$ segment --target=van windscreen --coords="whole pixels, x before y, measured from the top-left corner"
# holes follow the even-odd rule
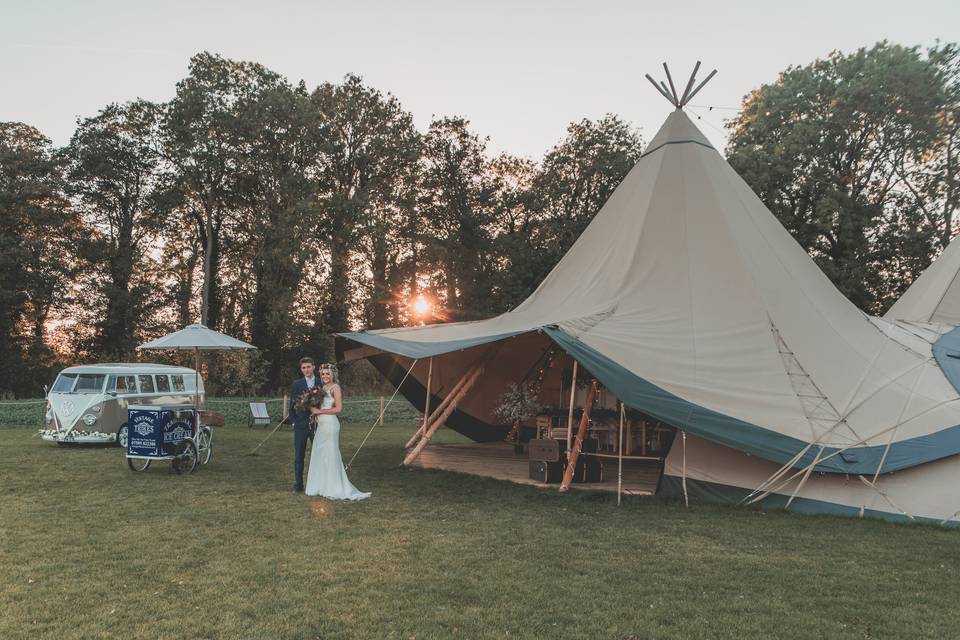
[[[77,374],[60,374],[57,379],[52,389],[53,392],[68,393],[72,391],[74,384],[76,380]]]

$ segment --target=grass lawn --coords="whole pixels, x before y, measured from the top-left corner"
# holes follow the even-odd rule
[[[568,494],[440,471],[400,468],[401,446],[413,429],[409,420],[377,429],[349,472],[354,483],[374,496],[361,503],[334,503],[291,494],[292,438],[289,429],[279,432],[253,456],[247,455],[266,432],[244,428],[240,404],[215,436],[214,461],[191,476],[175,476],[167,463],[155,463],[146,473],[131,473],[119,448],[58,447],[32,437],[38,423],[0,417],[0,638],[658,638],[903,638],[960,636],[960,531],[928,526],[694,505],[690,509],[657,499],[627,498],[619,509],[613,496],[576,491]],[[344,457],[352,453],[370,425],[357,410],[342,432]],[[456,441],[456,434],[444,433],[437,440]]]

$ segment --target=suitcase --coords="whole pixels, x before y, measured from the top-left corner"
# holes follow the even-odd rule
[[[558,483],[562,481],[565,466],[563,462],[559,461],[529,460],[529,475],[530,479],[545,483]]]
[[[554,439],[534,439],[529,442],[529,478],[544,483],[557,483],[561,482],[568,461],[565,442]],[[599,459],[584,455],[580,455],[571,481],[575,483],[603,482],[603,466]],[[592,440],[584,440],[581,453],[590,453],[596,451],[596,442]]]
[[[537,461],[556,462],[560,461],[561,457],[560,453],[561,445],[560,441],[553,439],[533,439],[528,442],[529,450],[529,459],[532,461]],[[565,449],[565,442],[563,446]]]
[[[574,478],[574,482],[583,483],[603,482],[603,465],[599,459],[588,457],[580,457],[578,461]]]

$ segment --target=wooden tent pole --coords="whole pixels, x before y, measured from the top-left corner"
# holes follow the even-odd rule
[[[568,491],[573,478],[576,465],[582,446],[589,420],[589,415],[592,409],[598,389],[598,381],[594,379],[589,390],[578,430],[577,436],[574,442],[572,451],[569,452],[567,467],[564,474],[560,489],[561,492]]]
[[[714,75],[716,75],[717,71],[715,68],[687,97],[687,102],[693,99],[693,98]]]
[[[697,61],[692,73],[687,84],[684,92],[680,100],[680,106],[685,105],[691,90],[694,85],[696,79],[696,75],[701,65],[701,61]]]
[[[568,452],[570,451],[572,443],[572,431],[573,415],[575,399],[576,381],[578,362],[574,359],[573,369],[571,383],[570,402],[568,412],[567,432],[566,443]]]
[[[437,407],[429,417],[425,418],[424,422],[418,430],[413,435],[403,448],[407,449],[414,446],[430,426],[449,404],[452,399],[454,398],[470,375],[471,375],[479,364],[475,364],[467,370]]]
[[[672,78],[667,65],[664,61],[663,66],[666,73],[671,93],[674,99],[674,104],[679,107],[680,105],[679,95],[677,92],[673,82]]]
[[[421,425],[425,424],[430,414],[430,406],[431,394],[432,376],[433,364],[434,360],[431,356],[428,366],[428,377],[426,387],[426,395],[423,414],[423,422]]]
[[[657,83],[649,74],[644,75],[657,90],[659,92],[669,101],[673,103],[672,99]]]
[[[456,396],[454,397],[440,416],[431,424],[429,429],[425,431],[419,442],[403,461],[403,465],[409,465],[416,459],[432,438],[439,428],[456,408],[459,403],[480,376],[485,367],[485,362],[476,368],[460,389]]]

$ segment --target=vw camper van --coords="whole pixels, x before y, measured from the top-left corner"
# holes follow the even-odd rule
[[[60,443],[75,443],[98,444],[115,442],[125,448],[127,443],[127,405],[178,405],[189,407],[194,406],[195,380],[199,381],[200,408],[205,406],[205,396],[202,378],[197,377],[193,369],[167,365],[143,363],[112,363],[69,367],[60,373],[48,394],[44,428],[39,432],[43,440]]]

